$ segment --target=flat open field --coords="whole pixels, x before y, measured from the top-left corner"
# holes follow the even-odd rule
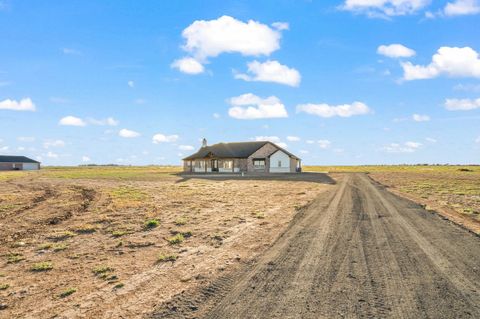
[[[424,205],[428,209],[437,211],[449,219],[468,228],[480,235],[480,166],[313,166],[305,167],[305,171],[327,172],[331,173],[356,172],[367,172],[371,178],[388,187],[390,191]]]
[[[156,305],[183,291],[192,291],[225,272],[229,272],[249,262],[273,243],[285,229],[300,208],[334,186],[327,175],[316,174],[256,179],[242,178],[190,179],[177,176],[178,168],[166,167],[83,167],[79,168],[46,168],[38,172],[0,172],[0,318],[136,318],[151,313]]]

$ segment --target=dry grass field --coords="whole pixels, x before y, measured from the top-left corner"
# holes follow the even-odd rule
[[[480,235],[480,166],[430,166],[411,166],[317,166],[305,167],[305,171],[327,172],[332,173],[365,172],[373,179],[389,188],[392,192],[415,201],[424,205],[429,209],[437,211],[449,219],[468,228]]]
[[[75,317],[98,318],[102,317],[123,318],[139,317],[150,312],[159,303],[183,291],[189,291],[220,274],[232,270],[249,261],[271,244],[288,224],[298,210],[332,185],[310,181],[227,179],[184,179],[174,174],[180,169],[173,167],[80,167],[76,168],[45,168],[38,172],[0,172],[0,305],[2,318],[68,318]]]

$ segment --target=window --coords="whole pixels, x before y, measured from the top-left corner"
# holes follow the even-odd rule
[[[195,163],[195,167],[198,168],[205,168],[205,161],[201,160],[196,160]]]
[[[257,159],[253,161],[254,167],[254,168],[258,169],[262,169],[265,168],[265,160],[263,159]]]
[[[278,167],[282,167],[282,163],[280,159],[278,162]]]
[[[232,169],[233,165],[233,161],[229,160],[230,161],[223,161],[223,168],[226,169]]]

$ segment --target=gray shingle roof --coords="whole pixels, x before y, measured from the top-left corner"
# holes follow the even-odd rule
[[[24,156],[16,156],[0,155],[0,163],[41,163],[39,162]]]
[[[266,141],[257,141],[253,142],[244,142],[224,143],[220,143],[200,148],[197,152],[183,159],[184,160],[189,160],[205,158],[211,153],[213,157],[222,158],[247,158],[258,150],[266,144],[270,143],[274,145],[279,149],[283,151],[292,157],[297,158],[297,157],[274,144],[270,142]]]

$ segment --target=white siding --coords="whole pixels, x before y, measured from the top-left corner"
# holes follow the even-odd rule
[[[276,152],[270,157],[270,172],[273,173],[286,173],[290,172],[290,158],[287,154],[280,150]]]
[[[220,167],[219,170],[220,173],[232,173],[232,169],[228,168],[229,169],[223,168]],[[234,167],[233,172],[237,172],[235,173],[239,172],[239,168],[235,168]]]
[[[39,164],[37,163],[23,163],[23,170],[38,170],[39,168]]]

